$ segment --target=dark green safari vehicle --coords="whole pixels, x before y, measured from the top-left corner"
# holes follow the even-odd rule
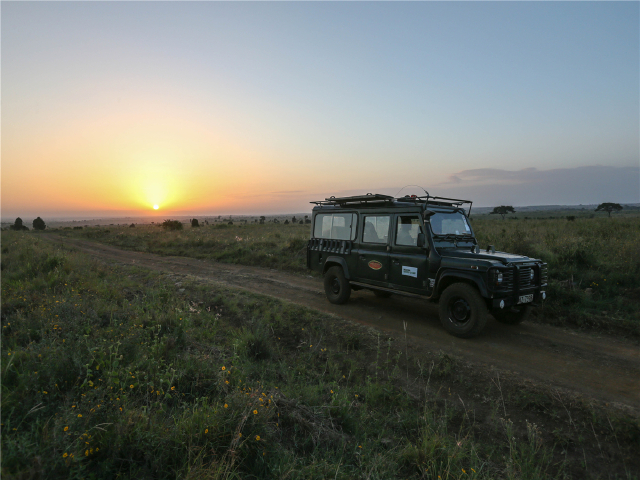
[[[314,203],[311,239],[307,247],[307,267],[323,274],[325,291],[329,302],[342,304],[348,301],[352,290],[369,289],[378,297],[387,297],[393,294],[418,297],[438,302],[441,322],[448,332],[459,337],[474,337],[484,329],[489,311],[501,323],[516,324],[526,319],[532,308],[546,298],[547,265],[539,260],[520,255],[496,251],[494,247],[480,248],[468,219],[471,209],[472,201],[426,196],[408,196],[400,198],[376,194],[339,198],[333,197]],[[468,213],[463,207],[466,203],[469,207]]]

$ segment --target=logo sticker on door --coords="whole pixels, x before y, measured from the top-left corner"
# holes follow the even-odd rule
[[[382,268],[382,264],[378,261],[376,260],[372,260],[368,262],[368,266],[372,269],[374,270],[378,270]]]
[[[416,278],[417,278],[417,268],[415,267],[402,266],[402,275],[410,276]]]

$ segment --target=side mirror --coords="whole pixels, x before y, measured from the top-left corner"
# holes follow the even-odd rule
[[[425,234],[423,233],[418,233],[417,240],[417,246],[420,247],[424,247],[425,245]]]

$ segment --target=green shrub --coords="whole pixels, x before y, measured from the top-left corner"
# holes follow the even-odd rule
[[[164,220],[164,221],[161,225],[163,229],[173,231],[177,230],[181,230],[183,229],[183,225],[180,221],[176,220],[172,220],[166,219],[168,220]]]

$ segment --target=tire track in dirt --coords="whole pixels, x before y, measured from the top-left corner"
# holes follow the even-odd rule
[[[331,304],[326,300],[321,280],[313,277],[261,268],[199,260],[186,257],[167,257],[141,252],[128,251],[97,243],[50,234],[42,237],[66,248],[75,249],[103,261],[139,266],[160,272],[191,276],[209,282],[215,282],[275,297],[354,321],[394,335],[404,335],[403,321],[407,323],[407,333],[414,347],[450,353],[487,368],[493,367],[510,371],[537,382],[577,393],[633,411],[637,415],[640,411],[640,349],[637,344],[629,340],[601,335],[591,335],[540,324],[526,323],[519,326],[505,326],[490,318],[482,335],[473,339],[461,339],[448,335],[441,326],[438,318],[437,305],[418,299],[396,296],[386,299],[378,299],[370,291],[353,292],[348,304],[340,306]]]

